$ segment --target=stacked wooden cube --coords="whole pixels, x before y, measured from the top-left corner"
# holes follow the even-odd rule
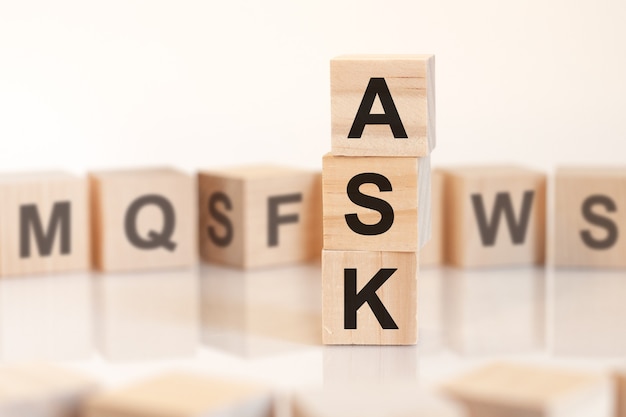
[[[429,238],[430,153],[435,144],[434,55],[355,55],[335,58],[331,62],[331,94],[332,152],[323,158],[323,208],[324,248],[322,256],[323,296],[323,340],[325,344],[375,344],[404,345],[417,343],[417,292],[418,250]]]

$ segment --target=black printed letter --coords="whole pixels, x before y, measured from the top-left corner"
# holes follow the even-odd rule
[[[216,222],[220,224],[224,227],[225,231],[223,236],[218,236],[213,226],[208,226],[208,235],[215,245],[222,247],[226,247],[232,242],[233,236],[233,226],[229,218],[222,212],[217,209],[217,204],[221,202],[225,209],[229,212],[232,208],[232,204],[230,199],[224,192],[215,192],[210,196],[208,204],[210,215],[214,218]]]
[[[582,208],[583,217],[590,223],[603,228],[607,229],[607,235],[605,239],[600,240],[593,237],[590,231],[586,230],[580,232],[582,240],[589,248],[601,250],[610,248],[616,243],[618,236],[618,230],[616,224],[608,218],[598,215],[592,211],[594,205],[603,205],[607,212],[616,212],[616,206],[613,200],[606,196],[602,195],[594,195],[587,198],[584,202]]]
[[[398,329],[398,327],[378,296],[376,292],[393,274],[397,269],[392,268],[388,269],[380,269],[368,283],[364,286],[360,292],[357,292],[357,269],[344,269],[344,329],[357,329],[357,311],[366,301],[383,329]]]
[[[55,202],[46,232],[45,233],[39,216],[37,206],[33,204],[24,205],[20,206],[20,258],[26,258],[30,257],[30,238],[29,227],[32,226],[38,251],[40,256],[48,256],[51,254],[57,230],[60,229],[60,250],[61,254],[69,254],[71,249],[71,230],[70,225],[71,209],[71,205],[69,201]]]
[[[125,230],[128,240],[136,247],[143,249],[154,249],[162,247],[170,251],[174,251],[176,247],[176,243],[172,242],[171,239],[175,226],[175,214],[174,209],[169,200],[162,196],[158,195],[145,195],[134,200],[127,210],[125,217]],[[152,230],[148,234],[149,239],[139,236],[136,227],[136,219],[139,212],[145,205],[155,205],[163,212],[163,225],[162,230],[158,233]]]
[[[374,173],[363,173],[355,176],[350,180],[347,186],[347,193],[350,200],[357,205],[375,210],[380,213],[381,217],[379,222],[371,225],[362,223],[358,218],[357,213],[346,214],[345,219],[350,229],[359,234],[364,235],[378,235],[384,233],[392,227],[394,220],[394,211],[390,204],[381,199],[363,194],[359,190],[360,186],[366,183],[372,183],[378,186],[380,192],[388,192],[392,191],[392,186],[389,180],[383,175]]]
[[[354,139],[361,138],[366,124],[381,125],[389,125],[395,138],[408,138],[392,97],[384,78],[371,78],[369,82],[356,115],[349,133],[348,138]],[[370,114],[374,102],[377,95],[385,112],[382,114]]]
[[[280,224],[293,223],[297,223],[299,219],[298,214],[283,215],[279,215],[278,210],[279,205],[285,203],[294,203],[302,201],[302,194],[299,193],[269,197],[268,200],[268,247],[278,246],[279,241],[278,236],[278,227]]]
[[[504,213],[511,237],[514,244],[522,244],[524,243],[534,195],[534,191],[526,191],[524,193],[520,218],[519,222],[516,222],[514,211],[509,193],[505,192],[497,192],[494,207],[492,213],[490,222],[488,222],[481,194],[473,194],[471,198],[483,246],[493,246],[497,237],[500,220],[501,215]]]

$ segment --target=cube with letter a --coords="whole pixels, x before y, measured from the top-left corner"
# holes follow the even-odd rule
[[[84,178],[61,172],[40,172],[36,173],[4,174],[0,176],[0,276],[23,274],[83,270],[89,268],[89,221],[87,184]]]
[[[200,222],[200,252],[203,260],[243,268],[256,268],[306,262],[319,257],[321,246],[321,180],[319,172],[302,169],[271,165],[249,165],[245,166],[200,171],[198,175]]]
[[[362,156],[404,156],[419,157],[428,156],[435,145],[434,55],[347,55],[331,59],[331,107],[332,151],[333,155]]]
[[[119,170],[94,172],[90,174],[92,218],[93,262],[96,269],[104,271],[132,270],[171,267],[187,267],[195,264],[197,257],[197,219],[195,183],[193,177],[174,169],[162,168],[149,169]]]
[[[336,251],[324,250],[322,256],[322,308],[323,344],[392,345],[408,345],[417,343],[417,252]]]

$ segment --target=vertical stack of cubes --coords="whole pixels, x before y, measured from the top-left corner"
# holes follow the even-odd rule
[[[417,277],[419,268],[418,251],[430,236],[430,153],[435,145],[434,55],[349,55],[331,59],[331,103],[332,151],[323,157],[323,209],[324,247],[322,255],[323,319],[323,340],[325,344],[391,345],[416,345],[418,336],[417,313]]]

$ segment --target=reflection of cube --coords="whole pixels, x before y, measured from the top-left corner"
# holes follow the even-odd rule
[[[98,333],[97,338],[99,350],[106,359],[113,361],[160,359],[179,357],[192,357],[196,354],[199,329],[198,304],[198,273],[193,267],[180,270],[172,269],[126,273],[100,274],[95,281],[96,304],[99,308],[96,316]]]
[[[439,266],[443,264],[444,259],[444,226],[443,215],[444,205],[443,198],[444,192],[443,187],[444,177],[441,170],[432,170],[431,175],[431,197],[430,201],[431,223],[431,238],[419,252],[420,267],[431,266]]]
[[[444,221],[447,234],[445,240],[446,260],[454,266],[465,267],[504,266],[542,264],[544,260],[545,234],[546,174],[518,167],[492,166],[476,167],[462,167],[445,170],[444,185],[445,216]]]
[[[447,341],[452,349],[464,354],[500,354],[536,351],[543,347],[545,328],[545,270],[534,269],[514,269],[482,271],[472,271],[449,269],[440,277],[443,286],[444,326]]]
[[[8,279],[0,281],[0,351],[4,362],[32,360],[56,361],[86,359],[91,358],[94,352],[93,329],[94,311],[92,275],[88,273],[74,273],[47,276],[43,279],[39,276],[26,276],[19,279]]]
[[[328,154],[323,158],[324,235],[324,250],[398,251],[402,252],[415,251],[429,238],[430,221],[429,214],[430,167],[428,158],[352,157],[338,157]]]
[[[501,363],[489,365],[470,372],[447,383],[442,387],[446,393],[466,406],[469,412],[468,417],[513,417],[526,416],[549,417],[565,417],[580,416],[609,417],[613,416],[613,388],[607,376],[592,373],[539,367],[530,365]]]
[[[271,166],[249,166],[199,172],[200,218],[200,249],[202,258],[207,261],[247,268],[305,262],[318,257],[321,249],[321,183],[319,173],[306,170]]]
[[[325,346],[323,352],[323,370],[324,384],[341,384],[370,383],[374,384],[417,381],[419,373],[419,359],[422,349],[422,339],[420,335],[420,346],[415,345],[405,346]]]
[[[191,374],[171,373],[129,386],[95,396],[87,405],[85,417],[168,417],[227,416],[270,417],[273,413],[272,397],[263,389],[242,383],[211,379]]]
[[[626,210],[626,169],[620,168],[562,168],[557,171],[555,181],[555,196],[554,243],[555,265],[567,267],[626,267],[626,240],[619,233],[626,228],[626,217],[620,213]]]
[[[434,80],[434,55],[346,55],[331,60],[331,105],[332,153],[336,155],[365,156],[405,156],[420,157],[427,156],[435,146],[435,103]]]
[[[78,416],[85,402],[98,388],[96,383],[88,377],[70,370],[43,364],[23,364],[21,365],[4,365],[0,370],[0,385],[2,394],[0,400],[0,416]]]
[[[212,265],[203,265],[201,269],[201,302],[202,340],[207,346],[219,348],[246,357],[261,356],[299,349],[305,346],[319,346],[321,342],[320,325],[321,321],[320,266],[311,264],[277,268],[265,268],[249,271],[245,271]]]
[[[396,416],[429,417],[462,417],[466,415],[459,406],[446,399],[432,393],[424,391],[418,384],[404,383],[370,384],[360,382],[356,384],[339,384],[317,389],[302,390],[295,393],[292,400],[292,416],[297,417],[373,417]]]
[[[60,172],[42,172],[29,174],[4,174],[0,176],[0,275],[8,275],[79,270],[86,270],[89,266],[89,237],[87,184],[83,178]]]
[[[171,169],[143,169],[137,170],[104,171],[91,173],[92,233],[94,265],[97,269],[107,271],[186,266],[192,266],[197,258],[197,228],[196,195],[193,178],[179,171]]]
[[[324,251],[322,255],[322,308],[323,342],[329,344],[408,345],[417,343],[417,257],[415,252]]]
[[[626,304],[623,299],[626,292],[626,282],[623,271],[555,269],[553,276],[550,296],[551,314],[550,321],[552,330],[551,347],[555,355],[599,357],[622,357],[626,351],[626,335],[623,322],[620,318],[626,316]]]

